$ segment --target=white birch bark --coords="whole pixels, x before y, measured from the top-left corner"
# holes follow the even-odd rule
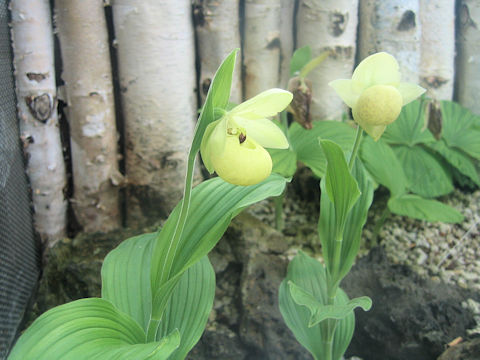
[[[287,88],[290,77],[290,61],[293,53],[294,41],[294,16],[295,0],[281,0],[280,25],[280,38],[281,42],[280,53],[280,63],[279,88]]]
[[[64,189],[66,185],[66,176],[58,123],[53,47],[53,34],[52,30],[49,0],[30,1],[26,0],[15,0],[10,3],[12,22],[11,21],[18,111],[21,137],[24,143],[24,148],[27,158],[27,174],[31,185],[35,228],[44,244],[48,245],[65,236],[66,228],[66,214],[67,204],[64,194]]]
[[[426,88],[429,96],[439,100],[451,100],[453,95],[454,73],[455,35],[455,3],[451,0],[440,0],[436,1],[426,0],[420,0],[421,42],[420,82],[422,86]]]
[[[359,31],[359,61],[370,55],[377,52],[384,51],[388,52],[398,60],[402,77],[402,81],[417,83],[419,81],[420,51],[421,28],[419,18],[419,0],[360,0],[359,15],[360,22]]]
[[[110,231],[120,226],[119,195],[118,182],[121,177],[118,170],[117,141],[111,67],[106,23],[103,2],[96,0],[64,0],[56,2],[55,17],[60,43],[63,65],[62,77],[65,82],[67,109],[67,116],[70,126],[70,139],[72,158],[74,192],[72,201],[76,218],[85,232]]]
[[[473,112],[480,115],[480,102],[478,99],[480,92],[480,0],[461,0],[460,3],[458,16],[459,26],[458,25],[459,33],[457,34],[458,48],[458,53],[456,67],[457,78],[456,81],[456,96],[458,101]]]
[[[279,86],[281,61],[280,61],[282,42],[281,37],[281,0],[246,0],[245,4],[244,45],[243,49],[245,72],[244,84],[245,90],[245,99],[250,98],[265,90]]]
[[[240,48],[239,13],[239,0],[222,1],[214,0],[195,0],[194,5],[195,28],[197,36],[198,46],[198,52],[200,63],[200,71],[199,88],[202,104],[205,99],[210,84],[216,71],[224,59],[230,52],[236,48]],[[241,68],[240,67],[241,57],[238,53],[236,66],[233,75],[230,101],[240,103],[242,99]]]
[[[342,101],[328,84],[330,81],[341,78],[350,78],[354,67],[356,48],[356,33],[358,21],[357,15],[358,7],[358,0],[300,0],[297,17],[297,47],[310,46],[312,50],[312,56],[315,57],[326,51],[331,52],[327,59],[308,75],[313,85],[313,94],[311,112],[314,119],[334,119],[339,120],[345,109]]]
[[[147,0],[138,1],[130,0],[112,0],[115,33],[118,46],[118,59],[120,80],[122,89],[122,101],[125,123],[126,159],[126,172],[128,184],[127,209],[127,221],[132,224],[147,217],[165,215],[181,199],[186,168],[186,159],[192,136],[196,116],[194,35],[191,10],[191,2],[187,0],[169,1]]]

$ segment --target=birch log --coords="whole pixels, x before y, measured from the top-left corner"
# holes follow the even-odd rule
[[[244,48],[243,46],[244,55],[245,77],[245,98],[250,98],[265,90],[279,86],[280,65],[281,66],[280,58],[282,42],[280,37],[281,31],[281,0],[245,0]]]
[[[281,0],[280,19],[280,37],[281,41],[280,54],[280,67],[279,82],[278,86],[281,88],[287,88],[290,77],[290,62],[294,46],[294,16],[295,0]]]
[[[198,52],[200,63],[200,77],[199,79],[201,100],[204,101],[209,87],[215,73],[225,57],[235,48],[240,48],[239,15],[239,0],[222,1],[214,0],[194,0],[194,7],[195,29],[196,30],[198,45]],[[240,66],[241,56],[237,56],[237,64],[233,75],[230,101],[240,103],[242,99],[241,69]]]
[[[71,146],[74,190],[73,207],[77,220],[86,232],[109,231],[119,227],[120,222],[118,181],[121,177],[118,170],[117,139],[111,70],[107,31],[103,3],[97,0],[64,0],[56,2],[55,17],[59,36],[63,65],[62,76],[65,82],[67,106],[67,115],[70,126],[70,140]]]
[[[26,171],[31,185],[35,228],[45,246],[65,236],[66,228],[66,214],[67,204],[64,194],[66,183],[66,176],[59,130],[57,112],[56,88],[53,49],[53,38],[49,0],[32,1],[26,0],[15,0],[10,3],[12,21],[11,22],[18,111],[20,130],[27,159]]]
[[[468,108],[473,112],[480,115],[480,102],[478,99],[480,92],[480,0],[461,0],[459,6],[457,15],[458,17],[458,32],[457,36],[458,46],[458,54],[456,68],[457,75],[456,84],[456,92],[457,100],[464,106]]]
[[[127,205],[127,222],[132,225],[151,216],[164,216],[182,198],[187,154],[191,141],[196,115],[194,34],[192,21],[190,0],[167,1],[149,0],[136,1],[132,0],[112,0],[115,32],[118,46],[118,59],[125,127],[126,157],[126,172],[128,184]]]
[[[354,0],[300,0],[297,18],[297,46],[302,47],[308,45],[312,48],[312,56],[317,56],[326,51],[331,51],[329,57],[307,76],[313,83],[313,95],[311,112],[314,119],[339,119],[345,110],[343,103],[332,88],[327,85],[330,81],[341,78],[350,78],[353,70],[355,60],[358,1]]]
[[[359,61],[376,52],[385,51],[393,55],[398,60],[402,76],[402,81],[417,83],[419,81],[420,51],[421,25],[418,17],[419,9],[419,0],[360,0],[359,15],[360,22],[359,31]]]
[[[451,100],[453,95],[454,73],[455,35],[455,3],[451,0],[440,0],[436,1],[426,0],[420,0],[421,44],[420,79],[422,86],[426,88],[429,96],[439,100]]]

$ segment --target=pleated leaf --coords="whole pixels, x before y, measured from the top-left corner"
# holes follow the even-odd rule
[[[365,296],[353,299],[342,305],[325,305],[319,301],[310,293],[289,280],[288,284],[291,295],[296,304],[305,306],[309,309],[311,316],[308,324],[308,328],[314,326],[327,319],[341,320],[348,316],[355,308],[360,307],[365,311],[370,310],[372,303],[371,299]]]
[[[319,138],[333,141],[341,147],[345,151],[349,151],[355,139],[355,133],[353,129],[344,123],[336,121],[314,121],[313,128],[309,130],[305,129],[296,122],[291,125],[289,129],[289,138],[291,146],[297,155],[297,160],[303,163],[310,168],[315,175],[321,179],[324,175],[326,170],[327,162],[324,152],[318,141]]]
[[[308,326],[310,319],[310,312],[307,307],[296,304],[290,293],[288,283],[291,281],[309,293],[322,304],[327,304],[326,276],[324,267],[317,261],[311,258],[302,252],[300,252],[290,263],[288,267],[287,276],[281,283],[279,291],[279,302],[280,310],[285,322],[296,338],[313,356],[317,360],[322,360],[326,358],[327,344],[325,344],[327,332],[323,322],[311,327]],[[355,322],[354,313],[352,312],[342,320],[338,320],[333,342],[333,360],[339,360],[345,352],[352,338],[354,329]],[[335,301],[336,305],[345,305],[349,300],[346,294],[339,288]]]
[[[150,282],[150,272],[152,252],[157,233],[150,233],[131,238],[124,241],[107,255],[102,266],[102,298],[110,301],[121,311],[131,316],[146,332],[148,327],[152,312],[152,296]]]
[[[400,145],[402,146],[395,146],[393,149],[400,163],[408,180],[408,187],[411,192],[429,198],[444,195],[450,193],[453,189],[452,176],[443,163],[441,158],[437,155],[427,150],[420,146],[409,147]]]
[[[338,239],[338,236],[343,234],[345,224],[348,214],[360,195],[360,191],[357,183],[355,179],[351,174],[345,159],[344,153],[340,147],[335,143],[329,140],[321,140],[320,142],[327,159],[327,169],[325,177],[325,189],[330,201],[332,202],[335,210],[335,223],[334,232],[335,236],[334,240]],[[321,196],[325,196],[324,192]]]
[[[153,318],[160,320],[172,292],[180,277],[187,268],[202,258],[213,248],[225,231],[232,218],[247,206],[272,196],[277,196],[282,193],[286,182],[285,178],[277,174],[272,174],[269,178],[258,184],[251,186],[237,186],[227,183],[218,177],[204,182],[193,189],[191,201],[186,224],[174,255],[170,248],[171,240],[178,221],[180,210],[180,204],[175,208],[164,225],[158,237],[153,252],[151,270],[151,284],[153,296]]]
[[[146,343],[146,335],[140,326],[130,317],[117,309],[107,300],[96,298],[90,298],[75,301],[51,309],[38,318],[25,332],[20,338],[9,356],[10,360],[104,360],[113,359],[118,360],[145,359],[166,360],[178,346],[180,341],[180,335],[178,331],[174,331],[160,341]]]
[[[416,144],[426,143],[435,141],[435,139],[428,129],[424,129],[424,102],[421,100],[416,100],[404,106],[398,118],[391,124],[387,126],[386,130],[382,136],[382,139],[389,144],[394,144],[412,146]]]
[[[176,329],[180,330],[181,338],[181,342],[179,347],[171,356],[168,360],[183,360],[189,352],[199,340],[205,328],[210,313],[212,308],[215,294],[215,272],[208,258],[205,256],[192,266],[184,273],[172,294],[157,332],[157,339],[160,339]]]
[[[381,139],[376,142],[369,137],[364,137],[361,144],[360,151],[360,156],[366,168],[376,182],[388,188],[392,195],[400,195],[406,193],[407,184],[407,180],[401,164],[391,147],[384,142]]]
[[[480,117],[472,113],[467,109],[456,103],[448,101],[442,101],[441,106],[443,121],[443,126],[442,137],[449,147],[460,149],[469,155],[477,159],[480,159],[480,129],[476,126],[480,121]]]
[[[474,159],[465,153],[461,150],[457,148],[451,148],[447,146],[443,140],[442,140],[427,144],[429,148],[439,153],[450,165],[454,167],[462,174],[470,179],[478,186],[480,186],[480,178],[478,174],[474,163]]]
[[[464,218],[462,214],[455,209],[438,201],[429,199],[425,199],[419,196],[411,194],[407,194],[397,197],[391,197],[388,202],[388,207],[391,212],[396,214],[433,222],[458,223],[462,222]]]
[[[297,167],[297,157],[295,152],[290,148],[288,149],[268,149],[272,159],[273,165],[272,172],[279,174],[287,178],[291,177],[295,174]]]
[[[360,246],[362,230],[367,218],[369,208],[373,199],[373,183],[367,174],[360,160],[356,159],[355,164],[352,170],[352,174],[355,178],[359,187],[361,194],[357,201],[347,216],[342,238],[342,242],[338,244],[335,243],[335,211],[334,206],[328,196],[322,196],[320,200],[320,215],[318,227],[319,235],[322,245],[322,250],[326,265],[330,270],[330,274],[334,273],[331,267],[331,260],[334,256],[335,246],[341,246],[341,252],[339,270],[336,281],[340,281],[350,270],[354,262]],[[322,178],[321,185],[321,192],[326,193],[325,182]]]

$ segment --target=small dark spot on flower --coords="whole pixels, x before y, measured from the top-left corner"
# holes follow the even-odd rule
[[[239,136],[239,143],[242,144],[246,139],[246,135],[242,133],[240,133]]]

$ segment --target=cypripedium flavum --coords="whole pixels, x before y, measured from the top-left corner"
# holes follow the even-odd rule
[[[402,107],[415,99],[425,92],[425,89],[415,84],[400,82],[400,75],[398,62],[391,54],[380,52],[365,58],[356,68],[351,79],[338,79],[329,83],[346,104],[351,107],[354,120],[361,127],[376,141],[381,137],[387,125],[396,120],[400,113]]]
[[[286,149],[290,145],[281,129],[268,119],[286,108],[292,100],[292,93],[281,89],[269,89],[224,113],[222,117],[208,125],[202,140],[200,152],[204,163],[210,173],[216,172],[223,179],[231,184],[247,186],[259,183],[270,175],[272,168],[272,161],[270,155],[264,148]]]

